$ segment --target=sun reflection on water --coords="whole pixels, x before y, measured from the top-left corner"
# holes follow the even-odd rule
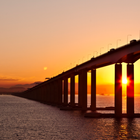
[[[119,134],[119,138],[122,140],[123,138],[123,140],[127,139],[128,132],[127,131],[127,125],[125,124],[121,124]]]

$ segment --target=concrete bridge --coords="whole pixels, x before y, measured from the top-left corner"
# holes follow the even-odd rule
[[[94,57],[90,60],[79,65],[48,80],[22,93],[20,96],[30,99],[39,101],[44,102],[50,104],[74,108],[76,106],[75,101],[75,76],[78,75],[78,108],[82,110],[82,111],[86,111],[87,109],[87,73],[90,69],[91,73],[91,105],[90,110],[93,112],[88,116],[93,115],[93,117],[97,115],[96,110],[97,110],[96,105],[96,71],[98,68],[113,64],[115,64],[115,103],[114,108],[115,112],[114,117],[124,117],[122,116],[131,117],[135,117],[134,110],[134,64],[140,57],[140,40],[136,41],[137,40],[131,40],[130,43],[116,49],[110,49],[110,51],[95,58]],[[129,77],[130,81],[129,85],[127,85],[127,114],[122,114],[122,83],[120,82],[122,75],[122,62],[128,63],[127,64],[127,77]],[[70,78],[70,103],[68,103],[68,78]],[[62,101],[62,95],[64,95],[64,101]]]

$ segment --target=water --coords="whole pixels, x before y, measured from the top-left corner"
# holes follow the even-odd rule
[[[105,95],[107,96],[101,95],[97,95],[96,98],[96,106],[99,107],[114,107],[114,103],[115,105],[114,101],[114,99],[115,101],[114,96],[110,95]],[[136,113],[140,113],[140,96],[135,96],[134,99],[134,107],[135,105],[134,112]],[[125,113],[127,112],[126,109],[127,100],[126,102],[126,96],[123,96],[122,99],[122,112]],[[91,94],[87,95],[87,106],[90,107],[91,103],[91,99],[90,95]],[[78,103],[78,95],[76,95],[75,98],[75,102]],[[114,113],[114,111],[107,111],[105,112],[107,113]],[[68,97],[68,102],[70,102],[70,96],[68,96],[69,98]],[[100,112],[104,112],[106,111],[99,111]]]
[[[53,106],[46,105],[38,102],[18,97],[7,95],[1,95],[0,98],[0,140],[117,140],[127,140],[125,139],[131,140],[140,139],[140,118],[130,119],[124,118],[119,120],[112,118],[84,118],[84,114],[79,111],[62,111],[58,108]],[[105,104],[101,104],[101,100],[111,106],[112,102],[113,101],[107,102],[107,98],[100,97],[102,98],[98,97],[98,106],[102,105],[106,106]],[[114,98],[110,96],[109,98]],[[140,107],[135,107],[138,108]]]

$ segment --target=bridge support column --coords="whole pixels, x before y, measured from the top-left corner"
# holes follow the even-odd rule
[[[96,110],[96,69],[92,69],[91,72],[91,110],[94,111]]]
[[[54,99],[54,104],[57,105],[57,81],[55,81],[54,84],[54,91],[53,95]]]
[[[53,106],[54,102],[54,85],[52,81],[50,85],[51,87],[51,103]]]
[[[129,117],[133,117],[134,115],[134,65],[133,64],[129,64],[128,62],[127,67],[127,77],[129,80],[127,86],[127,116]]]
[[[62,80],[59,80],[58,83],[58,96],[59,100],[58,98],[58,104],[61,105],[62,105]]]
[[[59,85],[58,80],[55,82],[56,86],[56,98],[55,96],[56,100],[56,105],[59,105]]]
[[[121,82],[122,78],[122,64],[115,64],[115,117],[121,117],[122,115],[122,80]]]
[[[44,96],[44,100],[46,104],[47,102],[47,86],[45,84],[44,89],[44,93],[45,91]]]
[[[80,88],[82,83],[80,82],[82,81],[81,78],[81,74],[79,72],[78,81],[78,105],[80,108],[82,104],[81,99],[81,88]]]
[[[52,104],[52,83],[50,83],[49,86],[50,86],[49,90],[50,96],[50,104]]]
[[[83,111],[86,111],[87,109],[87,71],[86,70],[82,70],[79,75],[79,89],[80,103],[81,106]]]
[[[64,81],[64,105],[68,105],[68,78],[65,78]]]
[[[70,103],[73,108],[75,104],[75,75],[72,75],[71,77],[70,90]]]
[[[48,99],[48,83],[46,86],[46,102],[47,104],[49,100]]]
[[[51,83],[49,83],[49,104],[51,104],[52,103],[51,98]]]
[[[51,91],[50,82],[48,85],[48,102],[50,105],[51,101]]]

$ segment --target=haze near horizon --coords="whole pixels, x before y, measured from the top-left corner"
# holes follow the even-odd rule
[[[79,64],[90,59],[94,56],[95,57],[108,51],[112,48],[116,48],[128,43],[133,39],[140,39],[140,28],[139,9],[140,1],[125,0],[123,1],[120,0],[116,1],[107,0],[101,1],[85,0],[58,0],[49,1],[43,0],[26,0],[22,1],[16,0],[11,0],[1,1],[0,2],[0,16],[1,20],[0,25],[1,37],[0,46],[1,49],[0,54],[0,87],[8,87],[20,84],[30,84],[39,81],[45,81],[46,77],[50,78]],[[108,67],[97,69],[97,83],[100,85],[113,84],[114,76],[114,66],[108,66]],[[135,82],[138,86],[140,82],[140,76],[139,72],[140,66],[140,59],[135,64]],[[124,69],[124,76],[126,72],[124,67]],[[138,92],[139,89],[135,90]]]

